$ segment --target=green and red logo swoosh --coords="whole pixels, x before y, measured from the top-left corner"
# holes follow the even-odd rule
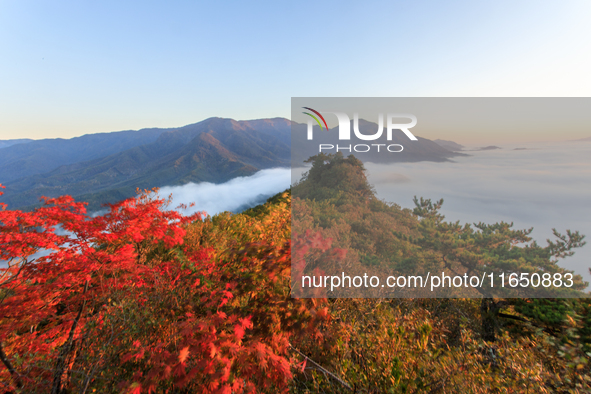
[[[326,122],[323,116],[317,111],[311,108],[307,107],[301,107],[308,110],[319,116],[322,120],[327,131],[328,131],[328,127]],[[318,118],[310,113],[306,112],[302,112],[305,114],[313,118],[317,122],[321,129],[321,131],[323,127]]]

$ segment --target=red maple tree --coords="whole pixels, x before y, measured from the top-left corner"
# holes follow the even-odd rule
[[[219,250],[214,247],[184,242],[188,225],[202,221],[201,213],[185,216],[167,208],[167,201],[146,190],[142,195],[109,206],[109,213],[91,218],[86,212],[85,205],[67,197],[45,199],[44,206],[31,212],[10,210],[3,204],[0,208],[0,258],[9,266],[0,270],[0,378],[7,392],[68,392],[73,389],[83,392],[96,387],[103,391],[146,392],[185,388],[192,392],[215,393],[270,391],[286,391],[291,374],[290,339],[299,334],[320,338],[319,323],[329,318],[322,301],[292,299],[289,293],[290,245],[263,236],[254,242],[237,243]]]

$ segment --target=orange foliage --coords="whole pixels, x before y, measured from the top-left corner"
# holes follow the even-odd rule
[[[52,387],[52,392],[97,390],[104,392],[146,393],[181,388],[204,393],[287,391],[291,376],[290,341],[295,335],[322,339],[321,322],[330,319],[320,300],[292,299],[289,292],[290,246],[284,229],[271,224],[267,235],[264,226],[248,226],[255,234],[238,242],[226,239],[224,246],[209,245],[199,228],[206,226],[201,215],[184,216],[166,209],[166,201],[150,192],[111,206],[108,214],[92,218],[87,215],[84,204],[67,197],[46,200],[44,206],[32,212],[12,211],[2,206],[0,212],[0,259],[10,262],[8,267],[0,270],[0,346],[1,354],[0,381],[5,382],[4,390],[36,392]],[[289,220],[278,221],[274,221],[288,226]]]

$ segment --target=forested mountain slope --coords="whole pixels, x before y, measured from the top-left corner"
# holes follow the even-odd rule
[[[118,132],[89,134],[69,139],[57,139],[27,140],[26,143],[11,144],[0,151],[0,182],[6,184],[10,181],[37,174],[46,173],[61,166],[96,159],[129,149],[133,147],[154,142],[166,129],[144,129],[136,131],[122,131]]]
[[[223,182],[238,176],[247,176],[265,168],[289,166],[290,155],[289,138],[289,121],[280,118],[250,121],[236,121],[229,119],[211,118],[201,122],[176,129],[160,132],[153,142],[140,145],[103,157],[61,166],[48,173],[34,175],[6,182],[7,189],[3,201],[13,207],[24,207],[37,204],[40,196],[54,197],[65,194],[72,195],[91,203],[91,209],[98,209],[102,203],[113,203],[134,195],[136,188],[140,189],[205,181],[216,183]]]

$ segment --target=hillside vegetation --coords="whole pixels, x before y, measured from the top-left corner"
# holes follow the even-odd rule
[[[444,253],[458,270],[466,249],[455,236],[478,238],[482,232],[499,241],[485,246],[500,253],[503,240],[527,236],[495,224],[476,231],[445,222],[437,210],[440,205],[418,199],[415,212],[377,200],[368,185],[361,162],[340,156],[313,157],[310,172],[293,190],[271,198],[268,203],[239,214],[179,216],[151,191],[114,205],[104,217],[87,218],[84,205],[66,197],[47,201],[45,206],[29,213],[5,209],[0,211],[0,259],[10,261],[10,269],[0,271],[0,379],[4,392],[150,393],[331,392],[384,393],[582,393],[590,391],[591,304],[588,299],[410,298],[293,298],[292,264],[303,272],[314,269],[315,258],[322,255],[360,270],[370,266],[403,269],[405,258],[423,265]],[[582,245],[582,237],[574,233],[550,247],[535,249],[518,246],[514,252],[521,262],[535,255],[551,269],[552,257]],[[307,255],[292,256],[292,245],[310,244]],[[41,257],[35,253],[42,248],[52,252]],[[427,235],[437,233],[438,244]]]

